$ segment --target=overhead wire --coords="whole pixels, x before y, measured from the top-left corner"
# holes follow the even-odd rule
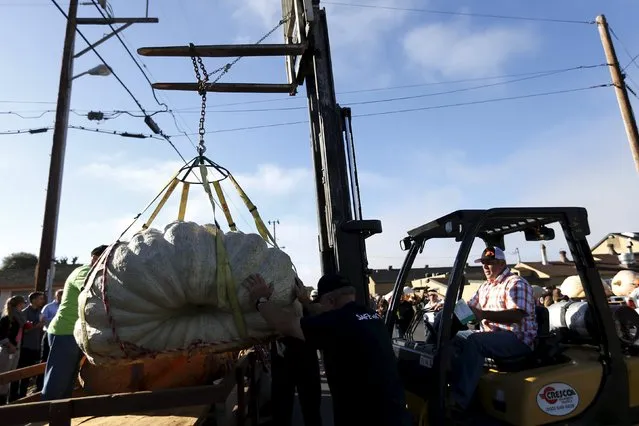
[[[481,100],[440,105],[392,110],[380,112],[376,112],[353,115],[353,117],[367,117],[394,114],[418,111],[449,108],[454,107],[474,105],[499,102],[547,96],[572,93],[605,87],[609,87],[613,84],[608,83],[596,85],[578,88],[568,89],[530,94],[496,98]]]
[[[484,99],[480,100],[427,106],[375,112],[358,114],[354,114],[353,117],[366,117],[395,114],[419,111],[442,109],[483,104],[508,101],[572,93],[605,87],[611,87],[612,83],[605,83],[583,87],[536,93],[504,97]],[[275,127],[289,126],[308,123],[308,120],[293,121],[250,126],[246,126],[235,128],[209,130],[208,133],[224,133]],[[183,135],[177,134],[169,137],[182,137]],[[192,137],[198,133],[191,133]]]
[[[447,104],[433,105],[429,106],[385,111],[359,114],[353,114],[353,117],[366,117],[404,113],[417,111],[443,109],[457,107],[500,102],[531,98],[548,96],[572,93],[612,86],[610,83],[601,84],[584,87],[559,90],[505,97],[494,98],[472,101]],[[271,123],[262,125],[246,126],[235,128],[220,129],[207,131],[209,133],[223,133],[275,127],[288,126],[302,124],[307,124],[309,120],[290,121],[292,122]]]
[[[147,115],[147,112],[140,102],[126,85],[114,71],[100,54],[95,47],[76,26],[76,31],[96,55],[111,71],[111,73],[134,101],[143,114]],[[165,141],[169,144],[185,163],[187,162],[183,155],[177,148],[166,134],[156,125],[159,132],[159,135],[163,137]],[[60,6],[56,0],[51,0],[52,2],[64,17],[68,20],[68,16],[64,10]]]
[[[575,70],[595,68],[606,64],[597,64],[593,65],[581,65],[563,68],[497,75],[451,80],[447,80],[432,82],[403,85],[367,88],[336,92],[337,95],[355,94],[362,93],[385,91],[423,87],[447,85],[511,78],[530,76],[543,76]],[[271,99],[264,99],[217,104],[210,105],[208,111],[215,111],[214,108],[265,103],[269,103],[287,101],[295,101],[302,102],[303,100],[297,97],[288,96],[283,98]],[[49,101],[40,101],[0,100],[0,103],[33,104],[54,104],[57,102]],[[169,110],[179,114],[184,112],[199,111],[199,108],[187,107],[189,108],[174,108]],[[144,68],[151,72],[145,65],[143,61],[141,61]]]
[[[630,64],[635,63],[636,57],[633,58],[633,56],[628,49],[625,44],[618,35],[617,35],[612,26],[608,25],[608,28],[613,37],[618,41],[622,48],[623,52],[632,60],[622,71],[624,79],[626,78],[632,82],[635,86],[639,86],[633,79],[630,75],[623,72]],[[639,68],[639,65],[635,64],[638,68]]]
[[[505,85],[540,78],[551,76],[570,71],[607,66],[607,64],[598,64],[596,65],[587,65],[551,71],[546,72],[510,80],[450,90],[423,94],[368,100],[364,101],[346,102],[341,103],[346,106],[352,106],[373,104],[409,100],[442,95],[458,93]],[[281,111],[302,110],[307,108],[305,105],[298,107],[286,107],[276,108],[254,109],[244,109],[222,110],[211,109],[210,112],[221,113],[258,112]],[[198,112],[196,111],[184,110],[185,113]]]
[[[159,101],[156,95],[156,92],[152,85],[151,79],[149,79],[141,65],[138,62],[137,58],[133,54],[116,29],[112,23],[107,22],[108,26],[115,35],[118,40],[128,55],[133,61],[137,67],[144,77],[148,84],[151,89],[153,97],[158,105],[163,106],[165,111],[169,109],[168,105]],[[103,18],[106,20],[113,17],[113,10],[110,5],[108,5],[111,10],[111,15],[105,14],[100,6],[95,0],[91,0],[91,2],[95,7]]]
[[[69,125],[69,129],[120,136],[125,137],[143,139],[151,139],[164,140],[156,135],[122,131],[96,128],[88,128],[83,126]],[[26,129],[11,130],[5,131],[0,131],[0,136],[26,134],[38,134],[47,132],[55,128],[52,126],[45,126],[47,127],[42,127]]]
[[[367,8],[411,12],[446,15],[461,16],[481,18],[500,19],[509,20],[530,21],[554,23],[575,24],[596,24],[594,20],[587,21],[583,20],[559,19],[551,18],[519,16],[492,14],[465,12],[459,12],[419,8],[415,8],[391,6],[378,5],[355,3],[338,2],[332,1],[322,1],[322,4],[348,7]]]

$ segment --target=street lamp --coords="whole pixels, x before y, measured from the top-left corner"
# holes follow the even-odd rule
[[[107,76],[111,74],[112,72],[110,68],[110,67],[105,64],[101,64],[99,65],[94,67],[88,70],[77,75],[72,77],[72,80],[76,80],[75,79],[85,75],[100,76]]]

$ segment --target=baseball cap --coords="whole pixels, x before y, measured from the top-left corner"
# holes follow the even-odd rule
[[[322,298],[321,297],[326,294],[344,287],[352,286],[351,285],[350,281],[346,278],[338,274],[326,274],[320,278],[317,285],[318,297]]]
[[[409,295],[414,293],[414,290],[409,286],[405,286],[403,289],[403,294],[405,295]]]
[[[481,263],[486,261],[499,260],[506,260],[504,252],[498,247],[489,246],[484,249],[480,258],[475,260],[475,263]]]

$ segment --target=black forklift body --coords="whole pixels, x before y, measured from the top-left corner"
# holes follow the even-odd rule
[[[461,244],[448,279],[448,286],[434,345],[402,339],[393,339],[393,345],[407,389],[428,401],[428,410],[431,424],[445,424],[446,364],[452,355],[452,341],[455,303],[461,298],[465,284],[464,271],[471,248],[476,238],[482,239],[486,245],[505,248],[504,236],[518,232],[524,233],[527,241],[542,241],[552,239],[555,234],[550,224],[560,224],[578,274],[581,279],[599,336],[599,358],[603,371],[602,380],[593,403],[577,417],[562,420],[560,424],[630,424],[628,374],[621,345],[617,336],[605,293],[602,285],[592,285],[601,281],[586,238],[590,233],[586,209],[577,207],[534,207],[530,208],[498,208],[483,210],[459,210],[411,230],[401,242],[402,249],[408,252],[396,280],[385,320],[389,333],[393,333],[395,318],[394,314],[399,304],[403,288],[416,257],[424,248],[425,243],[432,239],[453,239]],[[419,367],[409,369],[402,360]]]

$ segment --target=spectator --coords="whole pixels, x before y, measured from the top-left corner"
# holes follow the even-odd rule
[[[397,314],[398,318],[396,322],[396,328],[398,332],[398,336],[401,338],[404,338],[406,332],[415,314],[415,310],[412,302],[411,301],[411,297],[413,296],[414,292],[412,288],[408,286],[404,287],[400,302],[397,310]]]
[[[64,286],[62,298],[57,314],[49,325],[47,331],[50,347],[50,351],[46,366],[42,396],[42,400],[52,400],[72,397],[73,388],[78,371],[82,353],[75,340],[73,333],[75,324],[78,319],[78,298],[90,269],[108,246],[104,245],[96,248],[91,252],[91,263],[75,269],[67,279]]]
[[[42,321],[44,322],[42,342],[41,362],[46,362],[49,354],[50,349],[47,331],[49,325],[55,316],[59,308],[63,292],[63,289],[58,289],[55,293],[54,300],[46,305],[42,310]],[[44,379],[44,375],[38,376],[37,385],[38,392],[42,390]]]
[[[20,346],[22,338],[25,321],[22,311],[27,304],[23,296],[17,295],[7,299],[0,321],[0,373],[4,373],[16,369],[19,361],[20,353]],[[0,405],[4,405],[8,402],[8,398],[10,389],[10,383],[0,385]]]
[[[46,300],[43,292],[34,292],[29,295],[29,305],[22,312],[26,322],[24,328],[20,351],[20,355],[17,368],[22,368],[31,366],[39,363],[41,358],[41,351],[42,331],[44,323],[40,320],[41,312]],[[11,382],[9,401],[10,402],[26,397],[30,378],[26,378],[19,381]]]

